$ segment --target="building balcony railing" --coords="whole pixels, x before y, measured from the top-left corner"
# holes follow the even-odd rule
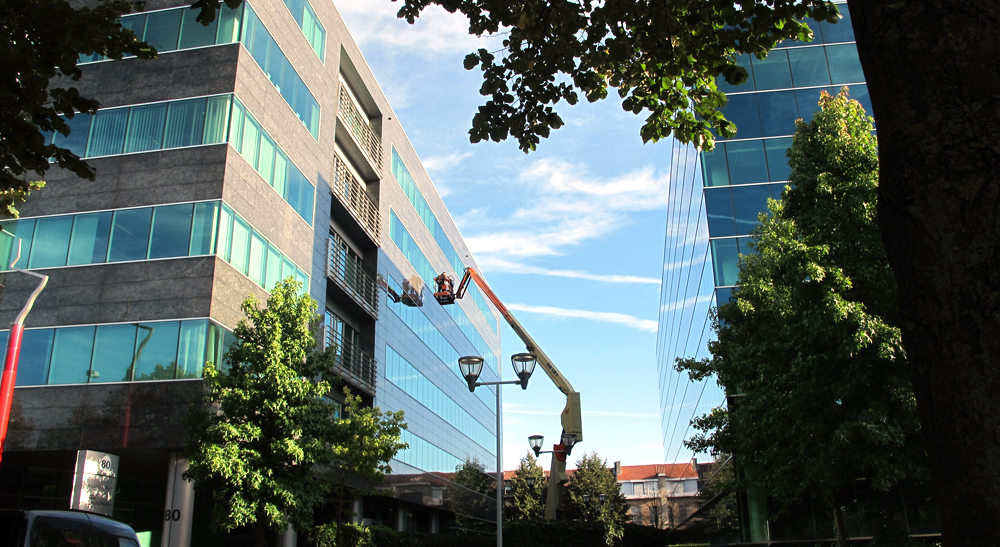
[[[375,359],[370,355],[359,348],[354,343],[345,341],[341,334],[328,326],[323,325],[323,345],[324,349],[332,345],[336,346],[336,359],[333,371],[346,381],[364,390],[371,396],[376,396],[376,375],[377,367]]]
[[[334,179],[331,191],[337,198],[350,212],[361,226],[376,243],[380,242],[380,219],[378,207],[365,191],[365,187],[354,175],[348,167],[347,162],[337,154],[334,158]]]
[[[354,261],[349,258],[345,250],[331,237],[328,242],[327,278],[333,281],[352,297],[354,301],[364,309],[373,319],[377,319],[378,311],[378,287],[374,279],[368,274]]]
[[[340,89],[338,108],[338,116],[344,124],[351,132],[363,153],[376,172],[380,172],[382,163],[382,148],[380,139],[371,128],[368,117],[360,111],[351,97],[346,85],[342,83]]]

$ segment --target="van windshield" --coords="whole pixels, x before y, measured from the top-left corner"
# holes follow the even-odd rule
[[[139,547],[134,540],[93,530],[93,526],[89,522],[73,519],[62,520],[48,519],[38,519],[33,525],[30,537],[30,547]]]

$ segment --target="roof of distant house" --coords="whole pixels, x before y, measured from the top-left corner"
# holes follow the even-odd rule
[[[662,476],[668,479],[698,479],[698,473],[694,463],[690,462],[685,463],[634,465],[622,465],[618,481],[634,481],[655,479]],[[504,471],[504,481],[514,479],[515,470]],[[575,470],[568,470],[567,472],[571,477]],[[548,477],[548,470],[543,473]]]

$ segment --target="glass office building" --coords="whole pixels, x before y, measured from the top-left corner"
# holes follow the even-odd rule
[[[870,103],[855,45],[847,4],[837,3],[844,19],[836,24],[806,20],[816,36],[811,43],[783,42],[764,59],[742,54],[737,61],[750,74],[746,83],[733,87],[720,78],[719,85],[729,100],[723,112],[737,127],[736,138],[719,140],[713,152],[703,153],[691,146],[675,145],[671,167],[671,199],[668,208],[657,351],[663,442],[667,461],[675,461],[684,452],[682,441],[691,434],[688,424],[692,418],[726,404],[726,390],[712,379],[694,383],[673,368],[676,357],[708,357],[706,344],[713,335],[710,308],[728,300],[737,279],[740,254],[750,252],[746,245],[769,198],[779,199],[790,172],[785,152],[791,143],[796,119],[809,120],[817,108],[821,91],[836,94],[844,86],[871,113]],[[833,525],[826,515],[805,503],[798,512],[775,520],[768,512],[767,500],[752,490],[739,495],[742,542],[796,541],[833,538]],[[911,534],[937,533],[936,517],[927,508],[926,499],[905,499],[907,523]],[[871,536],[874,519],[860,504],[846,512],[848,531],[854,537]],[[860,484],[856,499],[863,500],[867,496]]]
[[[496,397],[492,389],[469,391],[457,368],[458,356],[481,355],[486,362],[483,380],[499,380],[499,314],[477,289],[455,304],[443,307],[433,298],[433,278],[443,271],[458,278],[475,262],[333,3],[304,0],[250,0],[234,11],[226,7],[208,28],[198,23],[188,1],[154,0],[144,13],[123,17],[121,23],[160,51],[158,60],[81,58],[80,93],[102,102],[98,114],[73,116],[70,136],[48,135],[96,168],[97,182],[83,181],[53,165],[46,186],[21,207],[21,219],[2,223],[0,313],[9,325],[35,285],[35,279],[9,269],[11,263],[51,277],[27,320],[11,423],[0,478],[0,507],[68,509],[77,450],[99,450],[121,457],[114,516],[134,527],[145,545],[207,545],[221,542],[208,528],[209,500],[179,478],[185,467],[183,422],[189,406],[201,398],[204,362],[221,362],[248,294],[263,302],[276,281],[292,276],[320,306],[322,346],[336,345],[338,377],[368,404],[406,412],[408,447],[391,462],[394,472],[381,487],[387,493],[355,503],[356,520],[406,530],[446,532],[458,516],[487,521],[496,518],[493,498],[462,504],[471,494],[448,480],[459,465],[476,460],[492,472],[496,459]]]

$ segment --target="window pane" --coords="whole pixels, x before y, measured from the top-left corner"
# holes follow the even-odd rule
[[[770,184],[759,184],[761,185],[739,186],[732,187],[737,235],[748,235],[758,224],[757,214],[767,211],[767,201],[771,196]]]
[[[38,219],[31,248],[29,268],[39,268],[65,266],[73,220],[71,215]]]
[[[121,108],[111,110],[103,110],[94,115],[91,131],[91,135],[88,144],[87,157],[93,157],[120,154],[123,147],[130,108]]]
[[[243,107],[239,101],[234,99],[232,105],[232,110],[230,118],[230,128],[228,141],[231,146],[238,151],[240,150],[240,144],[242,141],[242,129],[245,119]]]
[[[135,381],[174,379],[176,374],[176,365],[178,342],[179,321],[162,322],[141,324],[138,326],[135,377]]]
[[[163,258],[184,256],[188,253],[192,219],[193,204],[179,204],[181,205],[164,206],[154,208],[152,230],[149,249],[149,258]]]
[[[207,102],[204,129],[202,143],[207,144],[226,142],[226,124],[229,114],[230,96],[208,97]]]
[[[301,205],[301,195],[303,190],[302,186],[307,183],[301,172],[295,167],[290,165],[288,185],[286,195],[283,196],[292,208],[298,212]]]
[[[304,271],[300,269],[296,268],[295,278],[301,285],[301,289],[304,293],[308,294],[309,287],[308,286],[308,277]]]
[[[21,257],[15,265],[18,269],[27,267],[36,222],[33,218],[28,220],[6,221],[2,224],[5,232],[13,233],[14,237],[4,233],[0,233],[0,256],[3,260],[1,270],[8,270],[18,254],[18,240],[20,240],[20,249]]]
[[[303,13],[305,5],[305,0],[284,0],[286,5],[291,13],[296,22],[300,27],[304,26],[303,21],[304,23]]]
[[[170,148],[197,145],[202,144],[202,136],[205,125],[205,118],[206,98],[189,100],[169,103],[167,115],[166,131],[164,137],[164,148]]]
[[[782,138],[780,139],[769,139],[764,141],[765,150],[770,181],[787,181],[791,170],[787,160],[786,151],[791,145],[792,138]]]
[[[761,136],[760,125],[756,94],[748,94],[746,95],[734,95],[729,97],[729,101],[722,110],[726,118],[736,124],[737,130],[736,138],[755,138]]]
[[[249,253],[249,242],[251,229],[247,223],[240,218],[234,216],[232,243],[230,258],[229,262],[239,271],[245,275],[247,274],[247,270]]]
[[[257,232],[251,233],[249,259],[248,277],[256,284],[262,286],[264,285],[264,272],[265,250],[267,245],[263,238]]]
[[[272,185],[275,190],[284,198],[287,190],[287,184],[289,165],[288,161],[282,152],[276,151],[274,162]]]
[[[716,286],[722,286],[735,285],[738,274],[738,246],[735,238],[712,240],[711,243]]]
[[[733,288],[722,288],[716,289],[716,305],[722,305],[730,302],[732,294]]]
[[[269,51],[267,65],[263,66],[266,76],[284,97],[286,92],[283,79],[283,74],[287,72],[294,75],[294,70],[290,67],[288,62],[275,41],[270,40],[268,44]]]
[[[219,234],[217,248],[217,254],[224,260],[228,262],[231,255],[232,229],[234,216],[231,210],[228,206],[223,205],[221,209],[219,225]]]
[[[258,157],[259,158],[257,170],[262,177],[268,184],[272,184],[275,144],[267,134],[261,133],[260,146]]]
[[[706,186],[720,186],[729,184],[728,173],[728,168],[726,160],[725,147],[725,143],[717,143],[715,149],[710,152],[703,152],[702,157],[703,169]]]
[[[33,329],[24,331],[22,341],[21,351],[19,359],[18,373],[15,384],[17,386],[46,385],[49,361],[51,354],[54,329]]]
[[[788,54],[794,86],[799,87],[829,85],[830,79],[823,47],[805,47],[788,50]]]
[[[820,110],[819,103],[820,93],[826,90],[821,88],[811,88],[813,89],[796,90],[795,95],[799,114],[799,118],[801,118],[808,123],[812,118],[812,114]]]
[[[732,193],[729,187],[721,188],[706,188],[705,193],[705,201],[710,237],[720,237],[736,235]]]
[[[726,143],[726,151],[728,160],[730,180],[731,184],[745,184],[761,182],[767,182],[768,178],[766,163],[762,141],[756,140],[755,141],[733,142]]]
[[[181,10],[166,10],[158,12],[147,14],[144,39],[148,44],[154,47],[157,51],[161,53],[177,49],[178,40],[181,20]]]
[[[133,324],[99,325],[96,330],[92,367],[90,375],[90,383],[118,382],[131,380],[131,369],[136,358],[135,350],[136,344],[137,326]]]
[[[73,118],[64,120],[71,130],[69,136],[64,136],[58,132],[54,134],[54,139],[53,143],[62,148],[68,149],[79,157],[85,157],[91,122],[91,115],[82,113],[77,113]]]
[[[724,77],[720,75],[717,79],[717,87],[722,91],[728,93],[733,92],[752,91],[754,79],[751,64],[750,54],[741,54],[735,57],[738,65],[746,69],[748,73],[748,80],[739,86],[735,86],[727,83]]]
[[[196,21],[197,16],[200,14],[200,10],[194,9],[177,10],[183,12],[183,21],[181,26],[180,45],[180,49],[192,48],[210,45],[214,44],[216,36],[216,30],[219,20],[218,16],[213,22],[206,26]]]
[[[758,97],[761,114],[762,133],[764,137],[792,135],[795,130],[795,121],[798,117],[794,91],[779,91],[777,92],[761,93]]]
[[[75,215],[72,231],[72,237],[69,249],[67,265],[75,265],[101,263],[106,262],[111,223],[113,216],[112,212],[96,213]]]
[[[829,46],[826,49],[832,83],[836,84],[864,82],[865,78],[858,55],[855,44],[843,44],[845,45]]]
[[[279,87],[279,91],[286,102],[294,111],[296,96],[300,91],[299,87],[303,85],[299,77],[290,65],[285,67],[281,80],[274,80],[275,85]],[[281,60],[287,63],[284,57],[280,56]]]
[[[185,321],[181,322],[177,364],[177,379],[197,378],[201,376],[206,354],[206,345],[208,326],[208,321],[203,319]]]
[[[849,87],[849,92],[852,98],[860,102],[864,108],[867,116],[871,117],[873,116],[873,112],[869,94],[866,85],[855,85]]]
[[[851,42],[855,39],[853,31],[849,9],[846,3],[836,5],[843,19],[834,24],[831,24],[824,21],[820,23],[825,43]]]
[[[125,29],[131,30],[138,39],[142,40],[146,16],[145,14],[136,14],[123,17],[120,20],[121,26]]]
[[[788,89],[792,87],[792,83],[787,54],[785,50],[772,50],[765,59],[751,58],[756,90]]]
[[[161,103],[152,105],[134,107],[130,108],[130,114],[124,152],[126,153],[160,149],[163,145],[164,124],[166,116],[167,104]]]
[[[88,382],[94,340],[95,326],[85,327],[66,327],[55,329],[55,333],[51,361],[48,384],[80,384]]]
[[[240,153],[255,170],[258,164],[257,158],[258,148],[258,139],[260,132],[260,128],[252,118],[247,117],[244,124],[243,131],[243,135],[240,149]]]
[[[272,40],[266,29],[257,17],[252,10],[247,10],[247,25],[253,29],[252,32],[250,48],[251,54],[262,70],[267,66],[267,57],[269,44]]]
[[[108,260],[110,262],[133,260],[142,260],[147,258],[147,252],[152,208],[135,209],[115,211]]]
[[[242,10],[242,5],[238,8],[234,10],[223,3],[219,12],[219,22],[218,33],[216,39],[217,44],[233,43],[239,41],[240,25],[240,17]]]
[[[216,234],[218,219],[218,202],[206,202],[195,204],[191,235],[190,245],[188,253],[191,256],[206,255],[214,253],[214,243],[216,239]]]
[[[207,331],[207,336],[205,361],[212,363],[218,370],[222,364],[224,352],[224,329],[215,323],[208,322]]]
[[[275,247],[268,245],[267,252],[265,275],[265,281],[264,288],[269,292],[280,279],[282,263],[282,256]]]
[[[282,266],[281,276],[281,280],[284,280],[290,277],[295,277],[297,270],[297,268],[291,260],[287,258],[283,257]]]
[[[302,187],[302,201],[300,207],[299,213],[305,221],[311,225],[312,223],[313,203],[315,190],[311,183],[305,179],[305,183]]]

